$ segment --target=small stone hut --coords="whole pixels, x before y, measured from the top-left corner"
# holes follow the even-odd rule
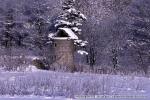
[[[56,59],[54,63],[52,65],[56,67],[57,67],[56,71],[57,70],[62,69],[62,70],[70,72],[74,71],[74,50],[75,52],[74,44],[74,40],[78,39],[78,38],[72,30],[68,28],[59,28],[58,30],[51,39],[53,40],[53,46],[55,58]],[[59,69],[58,68],[59,67]]]

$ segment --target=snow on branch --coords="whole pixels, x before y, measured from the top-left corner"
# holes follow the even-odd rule
[[[79,50],[76,52],[82,55],[88,55],[88,52],[81,50]]]

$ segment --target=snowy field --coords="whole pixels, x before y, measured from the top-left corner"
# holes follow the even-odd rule
[[[84,97],[83,96],[88,95],[88,98],[94,98],[90,96],[95,95],[97,99],[96,100],[102,100],[105,98],[101,99],[100,98],[100,96],[104,95],[111,99],[104,99],[106,100],[114,100],[113,96],[119,96],[118,98],[122,100],[150,100],[150,79],[148,78],[129,76],[123,76],[103,75],[94,74],[76,73],[73,74],[69,73],[54,72],[44,71],[36,71],[34,72],[0,72],[0,96],[1,94],[0,100],[92,100],[94,99],[84,99]],[[66,99],[68,98],[75,98],[73,99]],[[81,98],[82,95],[82,99]]]
[[[0,97],[0,100],[74,100],[76,99],[72,99],[61,97],[54,97],[56,98],[52,97],[47,97],[33,96],[25,96],[27,97],[16,96],[12,97],[8,96],[3,96],[5,97]]]

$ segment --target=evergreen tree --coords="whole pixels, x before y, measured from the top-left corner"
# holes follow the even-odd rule
[[[86,17],[79,11],[75,8],[75,0],[66,0],[63,4],[62,8],[63,12],[58,18],[56,21],[55,27],[58,29],[59,28],[70,28],[75,34],[79,36],[80,34],[81,36],[81,30],[80,28],[82,25],[83,20],[86,20]],[[84,45],[88,42],[80,40],[76,40],[75,42],[76,44],[82,46],[86,46]]]

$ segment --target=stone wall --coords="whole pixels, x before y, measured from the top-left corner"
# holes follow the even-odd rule
[[[59,70],[71,71],[71,73],[74,69],[74,47],[73,40],[61,39],[63,40],[57,39],[55,39],[54,42],[54,49],[55,57],[55,61],[53,65],[53,66],[57,67],[54,69]]]

